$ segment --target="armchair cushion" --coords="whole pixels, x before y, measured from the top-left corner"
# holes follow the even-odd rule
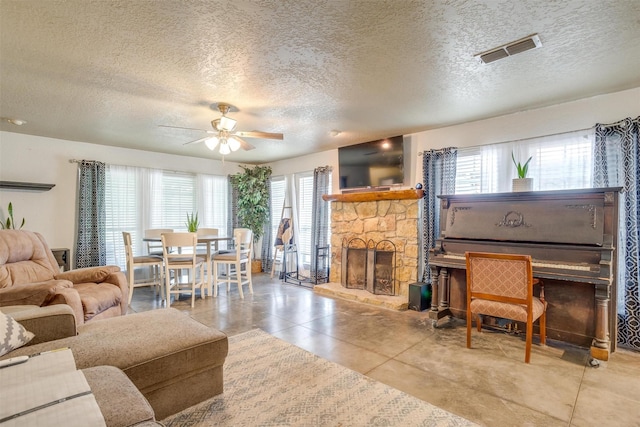
[[[34,338],[34,334],[28,331],[20,324],[7,314],[0,312],[0,356],[1,356],[23,346]]]
[[[49,281],[22,284],[0,289],[0,306],[17,305],[39,305],[37,306],[47,305],[61,289],[74,287],[71,281],[65,280],[47,280]]]

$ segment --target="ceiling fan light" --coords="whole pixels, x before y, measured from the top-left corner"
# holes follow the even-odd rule
[[[216,135],[205,140],[205,144],[207,147],[209,149],[213,151],[215,149],[219,142],[219,139]]]
[[[228,144],[230,149],[235,152],[236,151],[241,147],[241,144],[239,140],[234,137],[230,137],[228,140]]]
[[[225,116],[221,116],[219,120],[219,128],[226,131],[230,132],[231,131],[235,128],[237,121],[228,117]]]
[[[226,142],[228,141],[223,141],[220,145],[219,152],[222,156],[227,155],[231,153],[231,151],[228,143]]]

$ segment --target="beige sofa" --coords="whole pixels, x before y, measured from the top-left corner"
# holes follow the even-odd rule
[[[57,262],[43,237],[39,233],[23,230],[0,230],[0,307],[14,305],[30,305],[45,306],[59,304],[65,304],[71,307],[75,315],[77,324],[81,325],[88,321],[102,319],[126,314],[128,303],[128,284],[124,275],[117,266],[92,267],[60,272]]]
[[[75,317],[71,309],[64,305],[44,307],[14,307],[1,309],[35,334],[34,344],[19,348],[1,357],[1,359],[67,347],[73,352],[77,368],[83,370],[93,391],[95,383],[102,400],[97,399],[100,407],[109,408],[117,414],[129,411],[140,412],[144,418],[145,411],[141,404],[125,405],[119,393],[103,392],[110,389],[119,390],[118,379],[110,380],[108,376],[103,376],[92,367],[111,366],[122,371],[150,404],[156,419],[162,419],[223,392],[223,366],[228,350],[228,340],[223,332],[207,327],[174,308],[161,309],[91,322],[78,326],[76,335]],[[110,425],[130,425],[121,421]]]

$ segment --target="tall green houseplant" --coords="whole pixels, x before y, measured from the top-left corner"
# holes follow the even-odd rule
[[[238,195],[237,202],[238,215],[241,226],[251,229],[253,233],[255,243],[262,237],[264,227],[269,218],[270,205],[269,200],[269,179],[272,173],[271,167],[265,166],[256,166],[252,168],[243,166],[240,166],[244,171],[231,176],[232,185],[236,187]]]

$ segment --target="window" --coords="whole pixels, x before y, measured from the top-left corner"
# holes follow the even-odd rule
[[[312,218],[313,186],[313,172],[302,174],[295,175],[296,185],[296,192],[298,216],[298,229],[299,235],[297,241],[297,245],[300,269],[310,269],[312,252],[311,247]]]
[[[550,190],[588,188],[591,186],[591,168],[593,140],[593,129],[512,142],[458,149],[456,181],[456,194],[465,194],[501,192],[511,192],[511,180],[517,177],[512,158],[512,153],[516,160],[523,164],[532,156],[527,177],[533,178],[534,190]]]
[[[271,234],[274,241],[275,242],[280,221],[283,214],[283,208],[285,200],[286,188],[286,182],[285,177],[282,176],[278,177],[272,177],[271,182],[271,204],[270,208],[271,212]],[[291,212],[285,212],[285,215],[291,216]]]
[[[122,234],[123,230],[131,233],[134,255],[142,255],[146,247],[142,241],[144,230],[150,228],[171,228],[177,231],[186,231],[186,221],[187,213],[198,212],[201,227],[218,228],[221,235],[227,235],[227,208],[228,200],[226,176],[203,175],[112,165],[108,165],[106,173],[106,217],[107,263],[120,266],[123,270],[126,266]]]

